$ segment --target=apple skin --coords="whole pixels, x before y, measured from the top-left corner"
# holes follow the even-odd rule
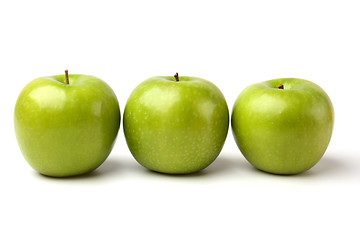
[[[254,166],[259,169],[270,173],[279,174],[296,174],[307,170],[314,166],[322,157],[328,146],[332,133],[334,122],[334,113],[333,106],[330,99],[323,89],[314,83],[306,80],[293,78],[281,78],[254,84],[246,88],[238,97],[233,108],[231,120],[233,135],[240,150],[246,159]],[[283,84],[284,89],[279,89],[280,84]]]
[[[22,152],[29,165],[41,174],[56,177],[68,177],[87,173],[95,169],[103,163],[110,153],[115,142],[120,123],[120,110],[116,96],[111,88],[104,82],[96,77],[85,75],[69,75],[70,84],[66,84],[64,74],[55,76],[43,77],[34,80],[24,87],[17,100],[14,115],[14,124],[17,141]]]
[[[134,158],[143,166],[153,171],[171,174],[187,174],[199,171],[210,165],[217,157],[221,151],[226,138],[229,126],[229,112],[225,98],[219,89],[209,81],[200,78],[180,76],[177,82],[173,76],[159,76],[148,79],[137,86],[130,96],[125,107],[123,120],[124,132],[127,144]]]

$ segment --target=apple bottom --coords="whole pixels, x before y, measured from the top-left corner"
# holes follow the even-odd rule
[[[183,119],[164,120],[160,121],[153,121],[148,117],[149,121],[144,121],[140,126],[136,126],[135,122],[128,121],[124,116],[124,129],[127,143],[132,154],[137,161],[143,166],[151,170],[158,172],[172,174],[186,174],[199,171],[210,165],[218,156],[224,144],[224,131],[220,131],[215,127],[208,124],[203,124],[195,120],[191,121],[184,128]],[[224,129],[226,135],[226,125],[220,125],[219,127]],[[166,128],[161,126],[166,126],[165,122],[172,122]]]

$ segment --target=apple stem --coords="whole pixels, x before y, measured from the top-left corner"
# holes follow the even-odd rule
[[[282,84],[281,83],[278,87],[278,89],[284,89],[284,85]]]
[[[178,72],[176,72],[176,74],[174,76],[176,80],[177,83],[179,80]]]
[[[69,80],[68,69],[65,70],[65,77],[67,86],[69,84]]]

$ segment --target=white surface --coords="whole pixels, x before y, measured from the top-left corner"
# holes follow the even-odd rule
[[[0,1],[0,66],[2,83],[1,104],[1,156],[0,239],[276,239],[359,239],[360,196],[359,129],[360,45],[359,27],[360,17],[357,1],[225,1],[36,1],[5,1]],[[336,115],[334,134],[324,158],[311,171],[295,176],[276,176],[255,170],[242,156],[236,146],[230,131],[224,148],[218,159],[202,173],[188,176],[168,176],[147,171],[135,162],[127,148],[121,128],[113,151],[109,158],[98,170],[86,176],[67,179],[57,179],[44,177],[36,173],[27,165],[18,148],[13,131],[13,110],[18,93],[31,80],[41,76],[61,74],[67,67],[71,73],[94,75],[106,81],[116,91],[122,112],[127,98],[135,86],[147,78],[156,75],[172,75],[177,71],[182,75],[202,77],[215,83],[225,94],[230,110],[238,94],[247,86],[253,83],[281,77],[296,77],[308,79],[322,86],[332,99]]]

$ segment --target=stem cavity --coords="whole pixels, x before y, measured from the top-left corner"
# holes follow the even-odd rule
[[[281,83],[278,87],[278,89],[284,89],[284,85],[282,84]]]

